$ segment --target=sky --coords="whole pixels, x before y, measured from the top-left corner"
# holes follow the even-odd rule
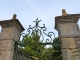
[[[47,32],[45,33],[48,33],[50,31],[54,32],[56,37],[58,36],[58,32],[54,29],[55,23],[55,17],[58,16],[62,15],[62,9],[65,9],[68,14],[75,14],[80,13],[80,0],[0,0],[0,21],[3,20],[7,20],[12,18],[13,14],[16,14],[17,16],[17,17],[25,29],[25,31],[22,31],[26,33],[29,26],[30,25],[34,26],[35,25],[33,21],[35,21],[37,17],[39,20],[43,20],[40,22],[40,26],[44,26],[41,24],[45,24],[46,28],[47,28]],[[80,24],[80,22],[77,23]]]

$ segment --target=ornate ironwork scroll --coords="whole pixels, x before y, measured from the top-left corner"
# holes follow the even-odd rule
[[[51,45],[49,44],[53,44],[53,39],[55,36],[54,32],[51,32],[45,33],[47,30],[47,28],[46,28],[44,23],[42,27],[38,25],[40,24],[38,23],[42,20],[38,20],[38,19],[37,17],[36,21],[32,21],[35,22],[35,26],[32,27],[30,24],[28,30],[27,28],[28,33],[26,34],[24,33],[21,34],[23,35],[24,34],[23,39],[24,41],[24,38],[28,35],[28,36],[32,36],[34,33],[38,34],[39,38],[37,39],[40,40],[40,43],[36,42],[39,44],[47,45],[47,44]],[[44,35],[48,37],[48,38],[45,37],[44,39]],[[46,38],[46,39],[45,40],[45,38]],[[32,43],[31,42],[31,44],[32,44]]]

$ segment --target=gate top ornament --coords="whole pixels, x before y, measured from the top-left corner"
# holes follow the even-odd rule
[[[16,16],[18,15],[14,14],[12,18],[12,19],[16,19]]]
[[[40,40],[40,43],[36,42],[38,44],[45,45],[49,45],[53,44],[53,35],[55,38],[55,36],[54,32],[48,32],[48,34],[44,32],[48,29],[44,26],[46,25],[44,23],[42,28],[41,26],[40,28],[39,23],[41,20],[37,20],[39,19],[37,17],[36,21],[32,21],[35,22],[35,26],[33,27],[32,28],[30,24],[28,30],[27,28],[28,34],[23,33],[21,34],[23,37],[23,41],[26,36],[31,36],[35,33],[37,33],[39,36],[38,40]],[[44,40],[44,38],[43,34],[47,36],[49,39]],[[34,43],[27,43],[30,44],[36,44]],[[23,35],[24,34],[26,35]],[[43,39],[40,39],[41,38]],[[34,39],[33,38],[33,40],[34,40]],[[45,42],[44,43],[44,41],[45,41]]]

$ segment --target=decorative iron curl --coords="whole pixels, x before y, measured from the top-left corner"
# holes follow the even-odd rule
[[[46,26],[44,30],[43,28],[43,33],[51,39],[49,40],[50,39],[46,39],[46,43],[51,43],[53,39],[52,40],[52,36],[53,34],[55,38],[55,36],[54,32],[48,32],[48,34],[47,34],[44,32],[48,30],[47,29]]]
[[[47,30],[47,28],[46,28],[44,23],[42,27],[39,26],[39,22],[42,20],[38,20],[38,19],[37,17],[36,21],[32,21],[35,22],[35,26],[33,27],[32,28],[30,24],[28,30],[27,28],[28,33],[26,34],[23,33],[22,32],[22,36],[24,34],[25,36],[24,35],[23,39],[28,35],[32,36],[34,32],[37,32],[39,35],[39,37],[42,37],[41,42],[42,43],[51,43],[53,40],[52,36],[54,35],[55,38],[55,36],[54,32],[49,32],[48,34],[44,32],[48,31]],[[48,37],[50,38],[45,40],[44,39],[44,38],[43,34],[47,36]],[[39,39],[40,41],[40,38]],[[44,42],[45,41],[47,42]]]
[[[18,41],[19,42],[22,35],[23,38],[23,40],[26,35],[25,33],[21,33]]]

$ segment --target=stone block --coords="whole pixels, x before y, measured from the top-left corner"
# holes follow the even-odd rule
[[[77,41],[80,41],[80,35],[79,37],[75,37],[76,42]]]
[[[4,40],[13,40],[18,41],[20,36],[20,32],[19,29],[18,31],[16,27],[9,27],[7,28],[2,28],[1,35],[0,34],[0,39],[2,40],[6,39]]]
[[[62,48],[71,48],[69,49],[76,48],[77,47],[76,42],[74,38],[61,38],[61,42]]]
[[[77,43],[77,48],[80,48],[80,41],[76,41]]]
[[[60,37],[75,37],[80,35],[78,29],[78,27],[76,23],[62,23],[64,24],[59,24],[59,33]]]
[[[15,40],[17,42],[19,39],[21,32],[25,30],[24,29],[20,22],[19,23],[18,19],[13,20],[15,19],[12,19],[8,20],[0,21],[0,24],[2,28],[0,35],[0,60],[12,60],[13,56],[14,44]]]
[[[80,60],[80,52],[78,51],[77,51],[73,53],[73,56],[74,60]]]
[[[15,41],[19,41],[20,35],[21,33],[17,28],[16,26],[14,33],[14,37],[13,38]]]
[[[15,30],[15,27],[11,27],[7,28],[2,28],[0,39],[13,39]]]
[[[72,53],[78,52],[80,50],[76,49],[72,49]]]
[[[4,59],[8,60],[12,60],[13,56],[13,51],[5,51],[4,54]]]
[[[80,60],[80,56],[74,56],[74,60]]]
[[[59,30],[59,24],[71,23],[75,23],[76,25],[77,21],[78,23],[79,17],[80,14],[70,14],[72,15],[64,16],[59,16],[55,17],[55,29],[59,31],[58,28]]]
[[[5,51],[3,50],[8,51],[12,51],[14,48],[14,41],[12,40],[0,40],[0,50],[1,50]]]
[[[1,39],[5,40],[3,39],[7,40],[5,39],[12,40],[18,41],[19,39],[19,37],[22,31],[24,31],[24,29],[20,22],[19,23],[18,19],[15,20],[13,19],[10,20],[0,21],[0,24],[2,28],[0,37],[0,41]]]
[[[76,40],[77,48],[78,51],[80,51],[80,40]]]
[[[4,51],[0,51],[0,60],[4,60]]]
[[[72,50],[68,49],[62,49],[62,60],[73,60]]]
[[[13,51],[0,51],[0,60],[12,60],[13,55]]]

